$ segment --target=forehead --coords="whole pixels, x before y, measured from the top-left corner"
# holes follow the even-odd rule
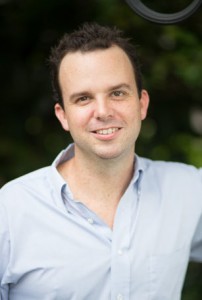
[[[126,81],[133,81],[134,83],[135,78],[132,64],[126,53],[120,48],[116,46],[112,47],[104,50],[100,49],[94,51],[86,52],[79,52],[68,53],[62,60],[60,65],[59,74],[59,81],[62,89],[65,87],[69,86],[70,89],[72,85],[82,85],[94,84],[92,85],[101,84],[99,85],[105,84],[108,82],[115,85],[119,81],[123,82]]]

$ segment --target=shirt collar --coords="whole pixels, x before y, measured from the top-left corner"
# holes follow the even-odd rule
[[[59,164],[71,159],[74,155],[74,144],[70,144],[67,148],[61,151],[55,159],[52,164],[52,166],[56,168]]]
[[[70,144],[67,148],[61,151],[57,156],[53,162],[50,168],[51,168],[50,177],[50,181],[49,183],[52,189],[53,187],[54,191],[55,193],[56,191],[56,195],[55,202],[56,200],[56,205],[61,208],[64,208],[64,204],[63,201],[60,200],[63,199],[62,194],[67,185],[66,181],[64,179],[60,174],[57,169],[57,166],[61,163],[71,159],[74,155],[74,145],[72,144]]]
[[[74,144],[70,144],[68,147],[60,152],[53,162],[51,166],[51,184],[55,187],[57,194],[61,197],[64,190],[66,187],[66,192],[70,193],[71,197],[72,197],[71,193],[69,189],[65,180],[64,179],[57,170],[57,166],[61,163],[71,159],[74,155]],[[134,157],[134,171],[132,179],[130,184],[134,184],[139,181],[146,167],[146,163],[144,158],[137,156],[136,154]]]
[[[146,164],[144,159],[135,154],[134,159],[134,171],[133,176],[131,180],[131,184],[134,184],[139,181],[140,177],[142,177],[142,175],[146,167]]]

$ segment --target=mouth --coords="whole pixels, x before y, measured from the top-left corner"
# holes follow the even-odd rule
[[[121,129],[117,127],[111,127],[113,128],[101,129],[94,131],[92,132],[94,133],[102,135],[109,135],[114,133],[119,130]]]

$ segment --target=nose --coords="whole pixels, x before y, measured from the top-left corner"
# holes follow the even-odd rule
[[[95,104],[94,117],[97,119],[102,120],[106,120],[112,118],[114,114],[112,106],[112,104],[109,99],[102,97],[97,99],[96,98]]]

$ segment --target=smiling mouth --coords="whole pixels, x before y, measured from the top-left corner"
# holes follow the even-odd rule
[[[113,133],[119,130],[121,128],[116,128],[118,127],[114,128],[102,129],[94,131],[94,133],[100,134],[103,135],[108,135]]]

